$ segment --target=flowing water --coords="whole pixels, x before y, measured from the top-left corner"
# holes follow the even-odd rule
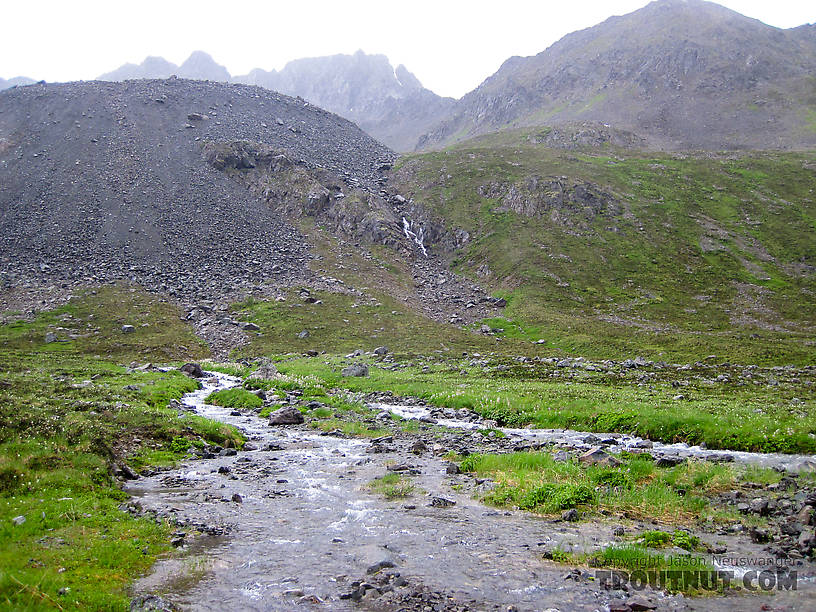
[[[684,443],[665,444],[645,440],[637,436],[615,433],[594,433],[560,429],[533,429],[497,428],[507,436],[522,441],[537,443],[552,443],[578,450],[588,450],[602,443],[607,450],[617,453],[622,451],[647,450],[656,457],[669,457],[681,459],[697,459],[715,461],[732,461],[745,464],[794,472],[811,471],[816,470],[816,457],[809,455],[789,455],[774,453],[760,453],[704,449],[699,446],[691,446]],[[371,407],[389,412],[406,419],[430,419],[434,412],[426,406],[376,403]],[[459,429],[477,429],[485,426],[481,423],[456,419],[453,415],[449,413],[450,418],[432,419],[440,426]]]
[[[591,550],[612,541],[612,526],[601,523],[558,523],[519,512],[502,512],[486,507],[450,485],[470,477],[445,475],[445,462],[427,453],[415,457],[396,442],[390,452],[372,453],[370,441],[321,435],[307,426],[274,427],[256,416],[232,416],[229,409],[205,404],[205,398],[214,390],[237,386],[241,380],[222,374],[209,372],[202,389],[183,397],[183,404],[196,413],[240,428],[258,449],[206,460],[192,460],[177,468],[132,482],[127,490],[144,508],[217,535],[190,540],[188,560],[164,560],[136,588],[164,593],[186,610],[271,610],[320,609],[324,610],[379,609],[377,601],[357,603],[340,598],[353,580],[365,577],[367,567],[387,559],[410,582],[466,600],[480,602],[469,609],[504,609],[511,603],[519,610],[603,610],[613,595],[592,583],[564,579],[569,568],[541,561],[542,545],[558,546],[566,550]],[[409,500],[387,501],[366,491],[367,483],[387,473],[388,462],[410,463],[417,492]],[[689,609],[687,600],[654,594],[662,609]],[[733,601],[715,597],[696,609],[734,610]],[[781,594],[772,601],[793,605],[793,609],[816,609],[816,604],[797,608],[799,595]],[[452,507],[436,507],[429,504],[435,495],[456,502]]]

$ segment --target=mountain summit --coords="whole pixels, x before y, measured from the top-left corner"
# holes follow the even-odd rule
[[[784,31],[704,0],[658,0],[628,15],[611,18],[594,27],[567,35],[537,56],[509,58],[495,74],[457,102],[452,115],[421,139],[420,146],[436,146],[509,127],[544,125],[591,120],[634,131],[660,148],[780,148],[816,145],[813,118],[816,114],[816,89],[812,76],[816,70],[816,35],[811,25]]]
[[[279,72],[256,69],[247,75],[235,77],[236,82],[258,85],[305,99],[355,122],[364,130],[396,150],[411,150],[415,144],[418,134],[430,128],[445,116],[455,102],[448,98],[443,98],[424,88],[418,79],[401,64],[394,69],[385,55],[370,55],[359,51],[352,55],[338,55],[301,59],[290,62]]]
[[[102,75],[97,79],[107,81],[120,81],[134,79],[156,79],[167,78],[173,75],[196,80],[207,80],[219,82],[228,82],[232,79],[226,68],[216,63],[210,55],[202,51],[194,51],[186,61],[180,66],[168,61],[161,57],[149,56],[142,63],[138,65],[128,63],[111,72]]]

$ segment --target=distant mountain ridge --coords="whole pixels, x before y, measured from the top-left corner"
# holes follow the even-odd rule
[[[385,55],[369,55],[359,51],[354,54],[300,59],[289,62],[280,72],[255,69],[247,75],[234,77],[235,82],[258,85],[305,99],[355,122],[365,131],[396,150],[413,150],[419,134],[430,128],[448,114],[454,103],[454,99],[441,97],[422,86],[419,80],[402,65],[393,67]]]
[[[459,100],[441,97],[424,87],[404,66],[393,67],[386,56],[358,53],[293,60],[280,71],[256,69],[247,74],[233,77],[206,53],[196,52],[180,66],[152,56],[139,65],[127,64],[100,79],[165,78],[173,74],[188,78],[258,85],[304,99],[352,121],[397,152],[439,148],[480,135],[521,127],[561,128],[578,125],[594,125],[593,130],[611,129],[631,134],[638,146],[663,150],[704,149],[804,149],[816,147],[816,25],[808,24],[784,31],[706,0],[657,0],[638,10],[568,35],[534,57],[509,57],[497,72]],[[535,136],[539,141],[548,142],[547,135]]]
[[[100,76],[98,80],[113,81],[164,78],[174,75],[184,78],[257,85],[289,95],[298,96],[316,105],[336,113],[358,124],[363,130],[395,150],[412,150],[419,135],[433,127],[448,114],[454,103],[454,99],[441,97],[423,87],[418,79],[403,66],[393,67],[386,56],[365,54],[361,50],[352,55],[338,55],[301,59],[290,62],[280,71],[255,69],[248,74],[234,77],[210,56],[202,51],[196,51],[180,67],[159,57],[148,57],[140,65],[126,64],[115,70]]]
[[[22,86],[27,85],[34,84],[36,81],[27,77],[15,77],[7,80],[0,77],[0,90],[2,90],[17,86]]]
[[[813,147],[816,140],[816,25],[807,25],[782,31],[713,3],[700,0],[658,0],[631,14],[610,18],[597,26],[569,34],[535,57],[512,57],[479,87],[456,102],[452,114],[420,139],[419,148],[434,148],[482,134],[514,127],[560,124],[573,121],[597,121],[645,136],[653,147],[670,149],[769,148]]]
[[[194,51],[186,61],[180,66],[168,61],[161,57],[149,56],[140,64],[125,64],[115,70],[99,76],[97,80],[110,81],[120,81],[134,79],[156,79],[167,78],[173,75],[183,78],[221,82],[231,82],[231,77],[226,68],[216,63],[210,55],[202,51]]]

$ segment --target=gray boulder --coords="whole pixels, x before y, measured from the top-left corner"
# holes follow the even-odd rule
[[[369,375],[369,367],[365,364],[354,364],[342,369],[341,375],[345,377],[365,377]]]
[[[620,464],[615,458],[608,454],[600,447],[593,447],[578,458],[579,462],[586,465],[599,465],[609,467],[614,467]]]
[[[248,379],[271,379],[277,377],[278,371],[274,364],[270,361],[263,361],[257,369],[248,376]]]
[[[301,412],[295,406],[286,406],[270,414],[269,425],[285,425],[300,424],[304,422],[304,418]]]

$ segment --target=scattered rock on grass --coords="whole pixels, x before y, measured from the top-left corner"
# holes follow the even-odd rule
[[[607,453],[601,448],[601,447],[596,446],[586,452],[579,457],[579,462],[588,465],[597,465],[613,467],[619,465],[619,461]]]

